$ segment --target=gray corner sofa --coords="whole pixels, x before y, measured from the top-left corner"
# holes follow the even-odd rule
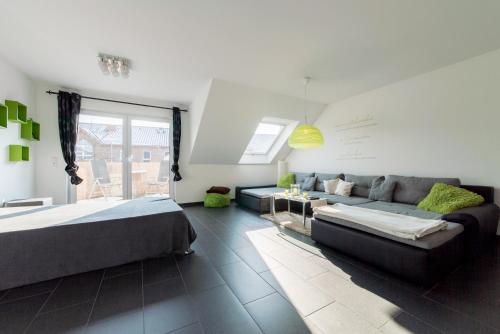
[[[307,176],[316,176],[316,183],[313,190],[308,192],[313,196],[325,198],[329,204],[340,203],[428,219],[443,219],[449,222],[447,229],[416,240],[403,239],[368,228],[364,228],[351,222],[320,215],[314,215],[311,225],[312,239],[320,243],[374,265],[419,284],[431,285],[468,258],[474,257],[492,245],[496,237],[499,214],[499,208],[494,203],[494,189],[490,187],[461,185],[458,178],[430,178],[390,175],[385,177],[385,182],[395,182],[392,202],[374,201],[368,198],[372,182],[377,176],[361,176],[349,174],[296,173],[296,183],[302,184]],[[417,204],[425,197],[436,182],[451,184],[476,192],[485,198],[485,203],[479,206],[462,209],[446,215],[417,209]],[[236,187],[236,204],[261,212],[269,212],[271,194],[285,190],[274,185],[255,187]],[[350,198],[324,193],[323,180],[338,178],[355,183]],[[276,206],[278,210],[284,210],[286,205],[285,201],[277,201]]]

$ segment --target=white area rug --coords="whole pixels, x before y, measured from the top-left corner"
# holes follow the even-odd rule
[[[311,228],[310,230],[311,222],[311,218],[306,217],[306,226],[304,226],[303,221],[302,215],[286,212],[277,212],[276,215],[269,214],[265,214],[261,215],[261,217],[272,222],[277,225],[283,228],[287,228],[308,236],[312,235],[311,234]]]

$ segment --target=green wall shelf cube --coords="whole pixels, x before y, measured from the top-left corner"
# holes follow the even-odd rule
[[[29,146],[17,145],[9,145],[9,161],[13,162],[24,161],[29,161]]]
[[[40,139],[40,124],[34,121],[30,118],[31,119],[28,119],[26,123],[22,124],[21,125],[21,138],[28,140],[32,140],[39,141]]]
[[[40,141],[40,123],[32,121],[32,136],[33,140],[38,141]]]
[[[11,100],[5,100],[5,104],[8,109],[8,117],[9,121],[20,123],[22,124],[27,122],[27,106],[17,101]]]
[[[7,124],[8,116],[7,107],[4,105],[0,103],[0,127],[5,128],[7,128]]]
[[[29,161],[30,159],[30,147],[28,146],[22,146],[22,161]]]

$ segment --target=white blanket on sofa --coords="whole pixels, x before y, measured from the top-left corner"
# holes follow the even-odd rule
[[[333,205],[325,206],[314,208],[315,213],[352,222],[396,236],[407,239],[415,240],[424,236],[447,228],[447,222],[443,220],[437,220],[425,219],[376,210],[346,205],[337,203]]]

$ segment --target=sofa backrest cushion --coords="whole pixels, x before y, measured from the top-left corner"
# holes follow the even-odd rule
[[[380,176],[364,176],[349,174],[345,174],[345,181],[354,183],[354,186],[351,193],[351,196],[356,196],[368,198],[373,180],[379,177]]]
[[[495,190],[494,187],[486,186],[466,185],[461,185],[461,188],[463,188],[478,194],[482,196],[485,200],[485,203],[493,203],[494,201],[494,194]]]
[[[394,190],[396,183],[392,182],[386,182],[385,177],[381,176],[373,180],[371,188],[369,194],[368,198],[372,200],[377,201],[392,202]]]
[[[311,173],[295,172],[290,172],[294,174],[295,174],[295,183],[300,185],[300,186],[302,190],[303,184],[306,178],[315,176],[315,173]]]
[[[302,190],[305,191],[313,191],[315,186],[316,180],[316,176],[311,176],[313,177],[306,177],[301,187]]]
[[[344,179],[344,175],[342,173],[338,174],[320,173],[316,173],[316,177],[315,191],[318,191],[325,192],[324,183],[325,180],[333,180],[338,178],[342,180]]]
[[[438,182],[453,185],[459,187],[461,181],[457,178],[440,178],[418,177],[413,177],[394,175],[390,175],[386,178],[386,182],[392,183],[396,183],[393,195],[393,202],[406,203],[416,205],[427,196],[434,184]]]

